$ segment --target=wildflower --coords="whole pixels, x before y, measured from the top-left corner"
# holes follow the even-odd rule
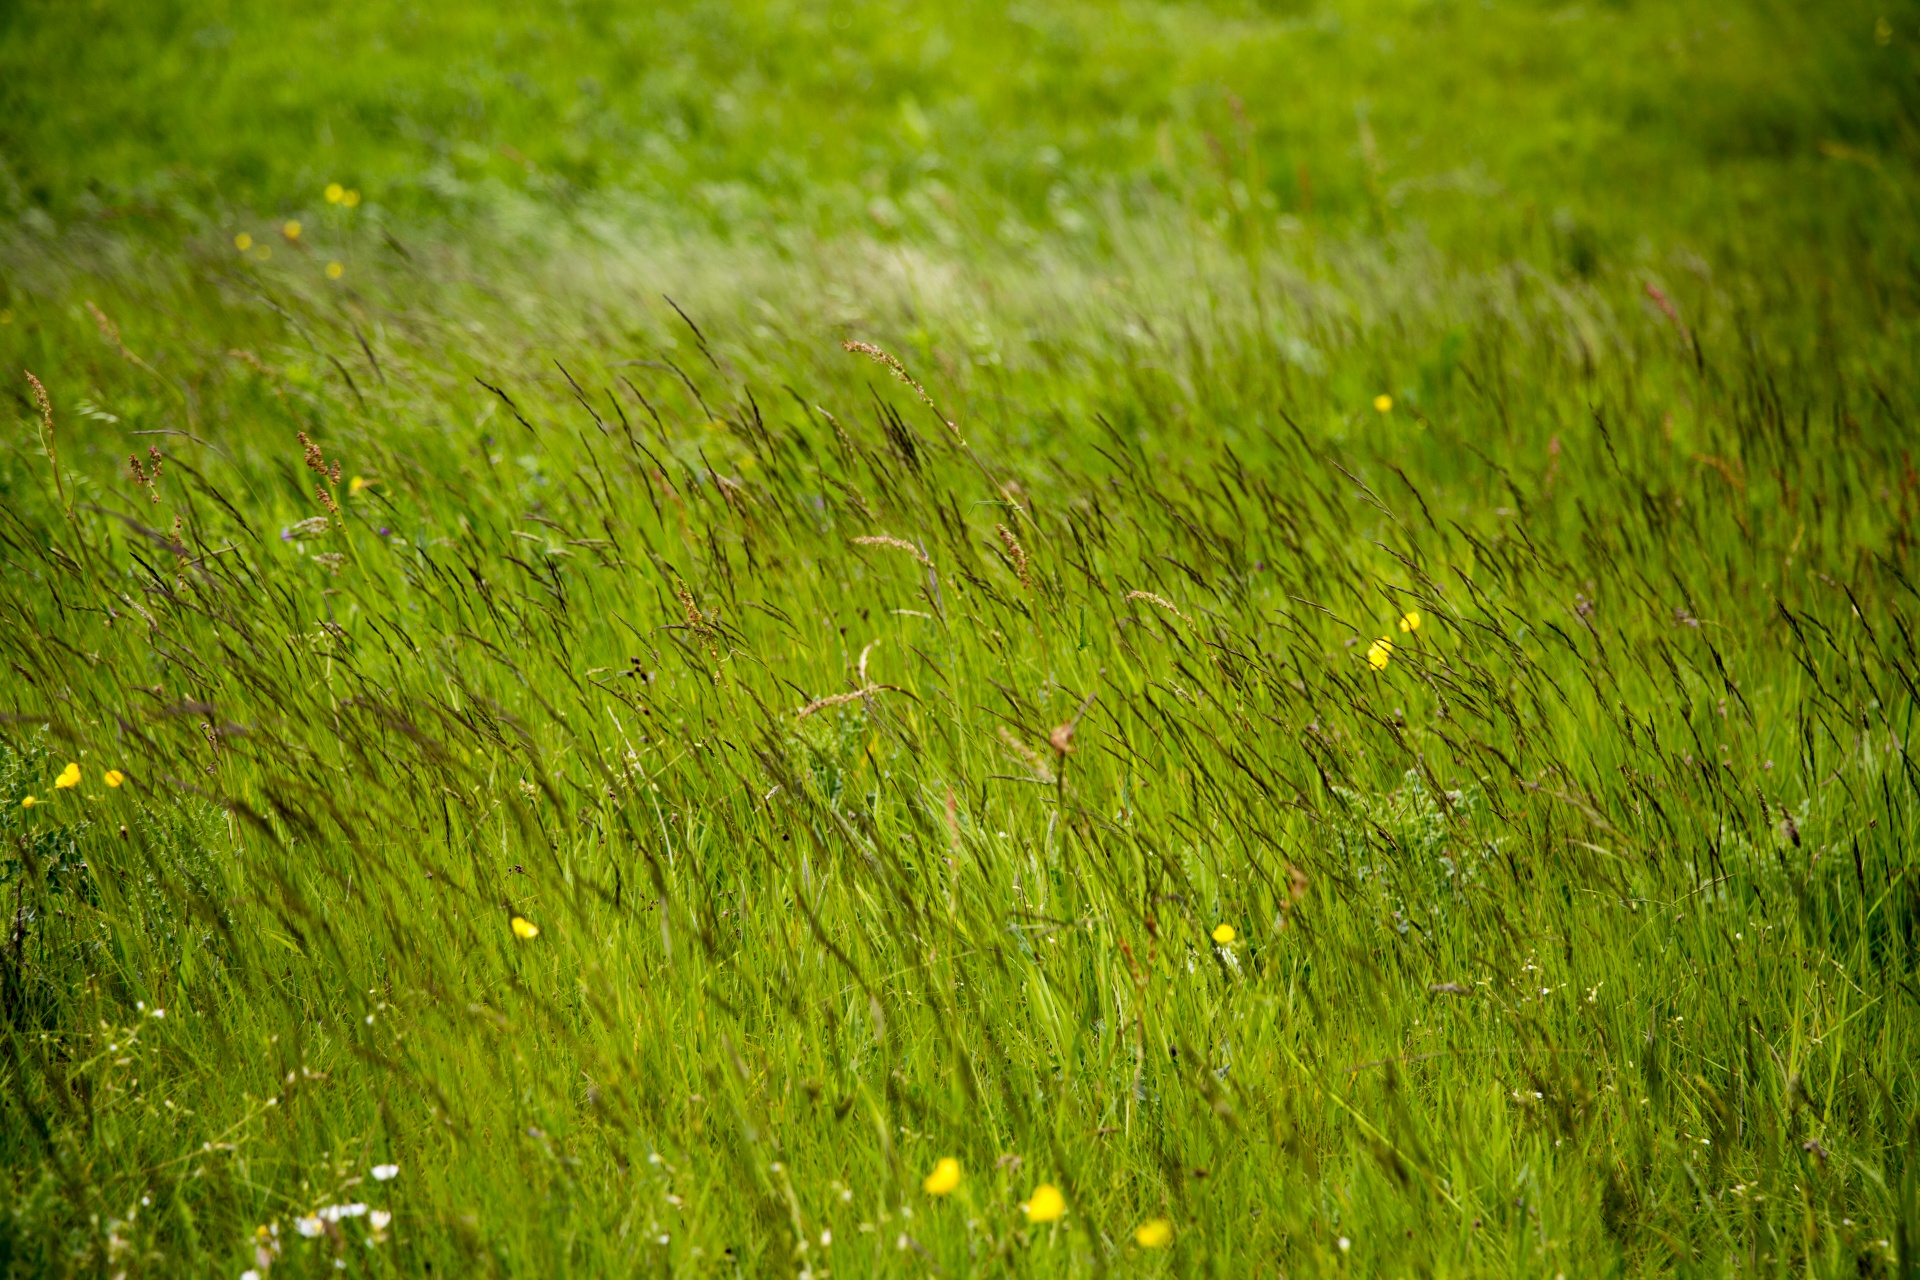
[[[252,237],[248,234],[243,232],[236,235],[233,242],[237,250],[243,253],[251,249],[253,242]]]
[[[1232,943],[1237,935],[1235,930],[1229,923],[1221,923],[1212,931],[1211,936],[1215,942],[1223,946]]]
[[[923,1187],[926,1193],[936,1196],[944,1196],[952,1192],[961,1181],[962,1171],[959,1161],[952,1157],[946,1157],[939,1160],[932,1171],[924,1180]]]
[[[261,1280],[261,1273],[255,1269],[249,1269],[240,1273],[238,1280]]]
[[[349,482],[349,495],[355,495],[377,482],[358,476],[353,476]]]
[[[1420,615],[1415,611],[1409,611],[1400,618],[1399,627],[1403,633],[1411,633],[1418,630],[1421,624]]]
[[[521,916],[515,915],[511,921],[511,926],[515,935],[524,940],[530,940],[538,936],[540,931],[539,927],[529,920]]]
[[[289,220],[283,224],[282,233],[288,241],[297,241],[301,235],[302,229],[301,224],[296,220]]]
[[[1145,1221],[1138,1226],[1134,1234],[1135,1242],[1141,1247],[1147,1249],[1156,1249],[1166,1246],[1172,1239],[1172,1224],[1166,1218],[1153,1218]]]
[[[1049,1223],[1057,1220],[1065,1213],[1066,1205],[1062,1194],[1053,1184],[1041,1184],[1033,1190],[1024,1208],[1028,1221],[1034,1223]]]
[[[20,806],[24,809],[31,809],[37,802],[36,796],[28,795],[22,801]]]
[[[71,789],[77,787],[81,780],[81,771],[79,765],[74,762],[69,762],[56,779],[55,784],[56,789]]]
[[[360,194],[357,190],[351,189],[347,189],[343,195],[342,200],[342,204],[349,208],[357,206],[360,202]]]
[[[369,1217],[370,1224],[377,1230],[383,1230],[391,1223],[392,1215],[390,1211],[375,1209],[370,1212]]]
[[[319,1216],[308,1216],[297,1219],[295,1223],[296,1230],[305,1238],[317,1238],[325,1232],[325,1224]]]
[[[118,788],[124,782],[124,775],[121,771],[110,769],[103,774],[103,782],[110,788]]]
[[[1351,1242],[1349,1238],[1342,1236],[1337,1239],[1337,1247],[1344,1253],[1348,1251],[1351,1246]]]
[[[328,1205],[318,1210],[318,1217],[324,1221],[336,1223],[342,1219],[364,1216],[368,1213],[368,1206],[362,1203]]]
[[[383,1182],[391,1180],[399,1174],[399,1166],[395,1164],[381,1164],[373,1167],[370,1171],[372,1177],[377,1181]]]
[[[340,183],[335,182],[327,185],[324,192],[326,200],[331,204],[339,204],[345,196],[345,190]]]
[[[1374,669],[1379,670],[1386,668],[1390,661],[1393,650],[1393,646],[1390,640],[1382,637],[1372,643],[1367,652],[1367,660]]]
[[[325,273],[328,279],[337,280],[341,278],[344,273],[344,265],[338,261],[330,261],[325,268]]]
[[[1394,401],[1390,395],[1383,393],[1374,398],[1373,407],[1382,415],[1389,413],[1393,407]]]

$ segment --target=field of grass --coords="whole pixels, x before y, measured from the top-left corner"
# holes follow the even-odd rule
[[[1920,1275],[1920,774],[1905,747],[1920,691],[1916,336],[1920,338],[1920,11],[1913,6],[1502,2],[568,5],[51,4],[0,11],[0,910],[0,1274],[97,1276]]]

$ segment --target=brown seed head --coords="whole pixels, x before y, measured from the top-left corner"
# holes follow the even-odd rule
[[[1011,530],[1005,524],[996,524],[996,532],[1024,588],[1031,590],[1033,586],[1029,557]]]

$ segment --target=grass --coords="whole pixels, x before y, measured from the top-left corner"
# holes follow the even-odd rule
[[[809,9],[566,10],[539,38],[486,12],[115,10],[95,43],[70,39],[82,9],[12,11],[4,152],[18,194],[0,238],[0,341],[13,398],[0,470],[3,881],[0,1259],[8,1274],[934,1274],[1913,1275],[1920,1270],[1920,883],[1915,880],[1913,461],[1915,297],[1905,14],[1810,16],[1736,5],[1683,73],[1643,58],[1705,19],[1687,10],[1380,5],[1330,11],[1079,7],[938,14],[950,52],[929,62],[931,10],[849,22]],[[674,94],[742,113],[661,160]],[[604,112],[571,134],[553,84],[599,76]],[[276,81],[296,53],[370,40],[374,53]],[[462,118],[440,67],[466,66],[479,86]],[[361,169],[309,148],[316,118]],[[356,209],[323,200],[326,180],[366,189]],[[1325,79],[1271,76],[1297,56]]]

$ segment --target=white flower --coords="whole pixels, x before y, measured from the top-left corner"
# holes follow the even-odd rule
[[[397,1177],[400,1167],[396,1164],[383,1164],[374,1166],[370,1171],[373,1178],[377,1181],[387,1181]]]
[[[253,1269],[248,1269],[240,1274],[237,1280],[261,1280],[260,1272]]]
[[[325,1226],[321,1218],[314,1216],[297,1218],[295,1225],[300,1235],[307,1238],[315,1238],[323,1234]]]
[[[368,1213],[368,1207],[364,1202],[340,1205],[329,1205],[318,1210],[318,1216],[326,1222],[336,1223],[343,1219],[363,1216]]]
[[[1338,1238],[1337,1243],[1339,1248],[1343,1253],[1349,1250],[1351,1246],[1351,1242],[1349,1238],[1343,1236]]]
[[[388,1211],[381,1209],[375,1209],[370,1212],[369,1219],[372,1226],[377,1230],[384,1230],[390,1223],[393,1215]]]

